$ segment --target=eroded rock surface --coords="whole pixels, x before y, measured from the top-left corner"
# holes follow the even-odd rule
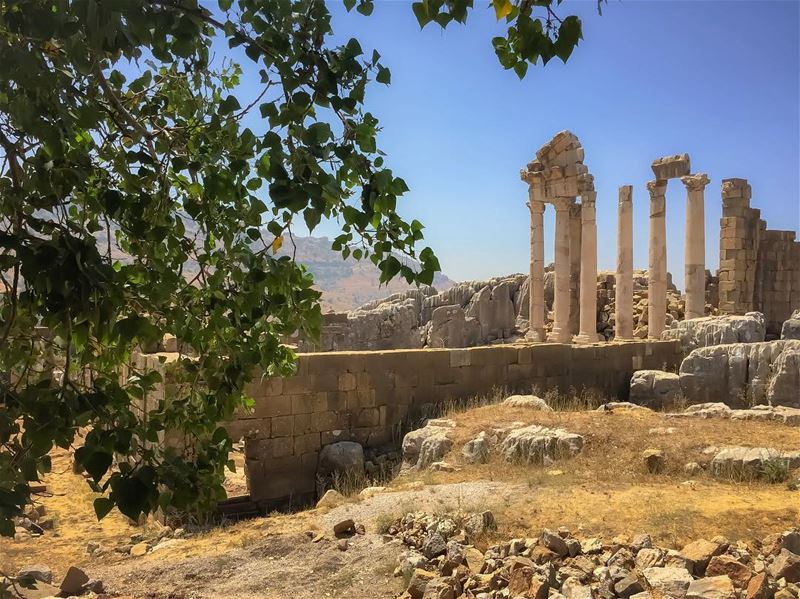
[[[750,312],[742,316],[734,315],[724,315],[690,319],[677,322],[674,328],[662,332],[662,339],[676,339],[680,341],[682,349],[687,353],[698,348],[726,344],[764,342],[766,333],[766,321],[764,315],[758,312]]]
[[[678,374],[657,370],[639,370],[634,373],[630,382],[630,391],[629,398],[632,403],[654,409],[662,409],[671,406],[681,393],[680,378]]]
[[[720,401],[733,408],[744,408],[750,405],[765,404],[800,408],[800,340],[777,340],[768,342],[721,345],[694,349],[683,361],[680,367],[680,383],[682,392],[690,404]]]

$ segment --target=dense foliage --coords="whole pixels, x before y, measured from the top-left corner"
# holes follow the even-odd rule
[[[429,247],[417,252],[423,225],[402,219],[395,207],[407,184],[388,169],[375,141],[379,121],[363,107],[368,82],[390,83],[390,74],[376,51],[366,55],[355,38],[338,47],[330,46],[331,15],[321,0],[221,0],[214,6],[196,0],[0,0],[0,309],[0,535],[14,535],[14,520],[30,500],[30,483],[49,470],[52,447],[70,448],[79,432],[86,434],[74,456],[100,495],[94,504],[99,518],[115,507],[132,518],[160,507],[207,508],[223,496],[221,484],[232,441],[217,424],[248,405],[244,386],[253,376],[291,373],[295,356],[280,340],[299,330],[314,336],[320,325],[319,297],[305,268],[275,253],[301,219],[312,230],[323,218],[336,220],[342,227],[332,246],[344,255],[375,262],[384,282],[398,275],[413,283],[430,283],[439,264]],[[555,26],[550,2],[494,0],[495,15],[509,22],[508,37],[493,40],[501,63],[522,76],[528,62],[558,56],[565,60],[580,37],[580,21],[570,16]],[[158,344],[169,333],[194,351],[171,366],[185,384],[160,397],[163,367],[136,358],[138,348]],[[412,5],[420,24],[464,22],[471,0],[426,0]],[[241,78],[257,74],[260,84],[250,98],[242,91]],[[367,16],[374,8],[370,0],[344,2]],[[248,71],[224,57],[237,55]],[[531,16],[536,8],[545,10],[541,20]],[[176,443],[163,443],[165,430]]]

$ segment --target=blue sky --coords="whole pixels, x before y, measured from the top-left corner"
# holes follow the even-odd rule
[[[653,178],[650,162],[661,155],[689,152],[694,172],[707,172],[712,181],[706,189],[707,265],[718,265],[718,224],[721,213],[720,180],[729,177],[747,177],[753,188],[753,205],[761,209],[771,228],[800,229],[800,3],[794,0],[781,2],[687,1],[610,1],[598,16],[594,0],[563,2],[560,12],[580,15],[585,37],[566,66],[556,59],[545,67],[531,68],[523,82],[498,64],[489,40],[504,29],[478,1],[465,26],[418,28],[408,2],[377,1],[372,17],[345,12],[339,2],[330,2],[337,41],[357,36],[365,50],[378,49],[392,72],[391,86],[371,85],[365,104],[383,123],[378,145],[388,153],[388,163],[412,188],[398,208],[404,216],[421,220],[426,226],[426,242],[436,250],[444,272],[456,281],[527,271],[529,245],[525,187],[517,173],[555,132],[568,128],[581,139],[597,187],[599,267],[615,268],[617,188],[625,183],[634,185],[635,265],[647,265],[648,203],[645,181]],[[685,189],[676,179],[667,189],[668,269],[682,282]],[[554,218],[551,207],[546,213],[546,258],[551,261]],[[334,234],[334,225],[324,224],[314,234]]]

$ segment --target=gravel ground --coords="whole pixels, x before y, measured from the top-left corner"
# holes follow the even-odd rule
[[[264,537],[256,539],[246,547],[210,556],[182,558],[180,543],[163,551],[163,560],[137,563],[129,561],[102,569],[94,569],[92,575],[105,581],[106,587],[116,594],[152,599],[208,599],[212,598],[271,599],[317,599],[321,597],[346,597],[350,599],[372,599],[397,597],[402,591],[402,580],[392,576],[402,545],[396,539],[386,542],[376,527],[382,518],[392,518],[411,510],[441,511],[459,509],[469,510],[490,499],[496,500],[519,490],[518,485],[479,481],[425,487],[378,494],[354,503],[348,503],[318,514],[313,521],[324,538],[315,542],[305,533],[265,533]],[[366,526],[366,534],[349,537],[346,551],[339,549],[340,540],[333,537],[332,526],[347,517]]]

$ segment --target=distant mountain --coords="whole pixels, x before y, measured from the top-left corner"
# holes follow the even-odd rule
[[[334,311],[347,311],[373,300],[385,297],[394,293],[411,288],[403,279],[395,279],[385,286],[378,286],[380,270],[368,260],[342,259],[341,255],[331,249],[331,241],[324,237],[294,237],[295,250],[295,259],[306,266],[314,276],[316,286],[322,293],[322,304],[323,312]],[[452,286],[456,283],[439,272],[434,279],[433,285],[439,292]],[[291,244],[290,240],[286,239],[279,253],[291,255],[294,249]]]
[[[323,293],[321,301],[323,312],[335,311],[340,312],[351,310],[365,303],[411,288],[403,279],[395,279],[385,286],[379,286],[380,270],[368,259],[359,261],[352,258],[344,260],[340,254],[331,249],[331,241],[324,237],[302,237],[294,236],[294,248],[289,238],[285,238],[283,247],[278,251],[279,255],[294,255],[297,262],[305,265],[314,276],[316,287]],[[438,291],[442,291],[456,284],[446,276],[439,272],[434,278],[433,285]],[[130,258],[112,243],[112,259],[125,262]],[[95,234],[98,244],[103,252],[107,247],[105,230]],[[184,265],[184,272],[189,274],[198,272],[197,264],[191,261]],[[191,225],[186,222],[187,230],[191,230]],[[265,237],[269,240],[269,235],[265,233]]]

